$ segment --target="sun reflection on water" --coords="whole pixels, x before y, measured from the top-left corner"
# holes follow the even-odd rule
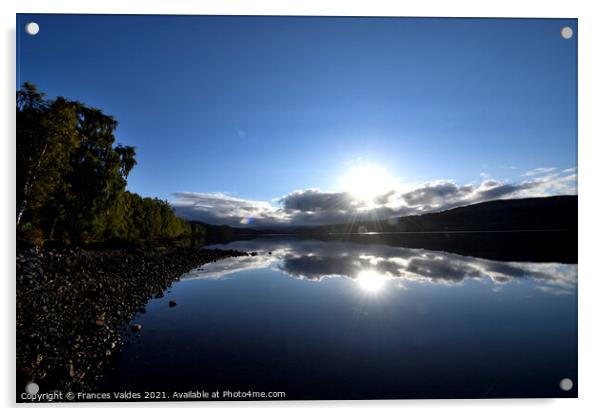
[[[374,270],[362,270],[358,275],[356,280],[359,287],[363,290],[367,292],[374,293],[380,292],[386,285],[388,279],[385,275],[378,272]]]

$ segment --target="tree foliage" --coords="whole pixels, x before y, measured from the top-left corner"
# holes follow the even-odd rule
[[[168,202],[154,198],[145,198],[126,190],[128,176],[136,164],[134,147],[117,144],[114,135],[118,121],[99,110],[61,97],[49,101],[33,84],[25,83],[17,93],[17,229],[20,237],[34,236],[33,240],[58,239],[70,243],[82,243],[94,241],[119,241],[142,242],[183,236],[190,232],[190,224],[176,217]]]

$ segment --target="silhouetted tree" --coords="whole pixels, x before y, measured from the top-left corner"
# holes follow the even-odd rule
[[[186,222],[176,217],[168,202],[152,198],[144,198],[126,191],[127,178],[136,164],[134,147],[115,144],[116,120],[97,109],[60,97],[49,101],[33,84],[25,83],[17,93],[17,230],[22,233],[34,232],[38,239],[59,237],[65,242],[78,242],[117,240],[142,242],[163,238],[173,238],[189,233],[190,228]]]
[[[77,147],[79,142],[79,134],[76,127],[76,116],[75,108],[63,98],[48,102],[44,98],[44,94],[38,92],[34,84],[25,83],[22,89],[17,94],[17,226],[21,223],[24,213],[29,209],[39,209],[50,196],[60,185],[61,178],[69,169],[69,157],[73,149]]]

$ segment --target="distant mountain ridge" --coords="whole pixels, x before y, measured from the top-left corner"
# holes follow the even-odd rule
[[[344,232],[358,233],[367,232],[447,232],[491,231],[560,230],[572,230],[577,228],[577,195],[534,198],[497,200],[478,203],[438,212],[372,221],[360,221],[353,224],[341,224],[311,227],[316,230],[333,233]]]
[[[262,235],[288,233],[304,235],[337,233],[400,232],[460,232],[493,231],[562,230],[570,231],[577,229],[578,205],[578,195],[567,195],[536,198],[493,200],[450,209],[445,211],[378,220],[316,226],[293,226],[275,227],[271,229],[256,229],[204,224],[209,238],[223,240],[241,238],[250,238]]]

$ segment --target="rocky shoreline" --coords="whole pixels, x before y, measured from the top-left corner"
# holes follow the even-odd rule
[[[141,312],[150,298],[163,296],[163,292],[185,272],[204,264],[228,257],[246,255],[247,253],[230,250],[191,250],[176,248],[86,250],[82,249],[17,249],[16,316],[17,338],[17,392],[22,392],[28,382],[37,382],[41,393],[57,390],[90,391],[109,366],[114,363],[125,340],[124,333],[142,329],[137,327],[125,328],[136,313]]]

